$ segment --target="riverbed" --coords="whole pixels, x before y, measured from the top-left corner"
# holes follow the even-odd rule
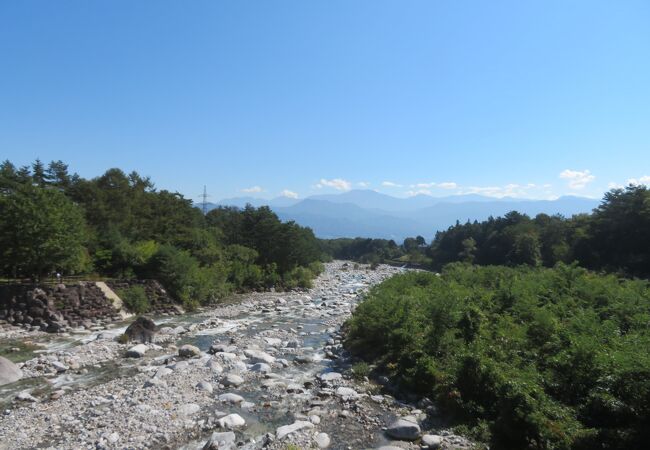
[[[128,323],[118,324],[109,329],[64,336],[12,334],[12,343],[29,342],[29,347],[18,349],[24,374],[22,381],[0,387],[0,449],[44,448],[97,449],[139,448],[201,450],[212,437],[213,448],[273,449],[304,448],[359,449],[372,448],[467,448],[471,444],[447,430],[432,427],[435,407],[425,400],[410,405],[392,397],[379,385],[351,375],[351,362],[342,348],[340,327],[369,288],[404,269],[387,266],[375,268],[337,261],[328,264],[309,291],[243,294],[229,304],[183,316],[153,318],[161,330],[140,358],[125,357],[131,345],[116,342]],[[400,419],[412,431],[417,426],[417,434],[398,439],[394,428]],[[24,352],[37,352],[28,360]]]

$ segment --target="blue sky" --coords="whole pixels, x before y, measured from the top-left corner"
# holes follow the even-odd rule
[[[196,198],[206,184],[214,199],[251,194],[256,196],[307,195],[366,187],[402,197],[420,192],[436,195],[476,192],[488,195],[545,198],[569,193],[596,197],[615,184],[650,182],[650,2],[644,1],[191,1],[28,1],[0,1],[0,157],[23,165],[36,159],[62,159],[83,176],[92,177],[113,166],[151,176],[158,186]]]

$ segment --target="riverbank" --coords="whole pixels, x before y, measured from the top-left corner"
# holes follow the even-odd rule
[[[368,288],[402,270],[384,265],[374,270],[334,261],[328,265],[311,290],[303,292],[246,294],[240,302],[192,314],[166,319],[155,338],[140,358],[124,357],[130,347],[115,340],[126,324],[108,330],[44,342],[43,353],[23,363],[24,380],[0,388],[0,396],[11,397],[0,419],[0,449],[39,448],[163,448],[202,449],[214,432],[225,433],[214,437],[231,443],[212,448],[285,449],[290,444],[303,448],[374,448],[391,445],[407,449],[421,448],[429,404],[408,405],[380,392],[379,386],[352,378],[349,369],[350,364],[342,348],[339,328]],[[465,448],[469,443],[443,430],[429,430],[431,446]],[[390,439],[389,433],[409,440]]]

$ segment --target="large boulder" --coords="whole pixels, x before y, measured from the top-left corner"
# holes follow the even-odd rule
[[[144,343],[151,343],[157,331],[157,328],[154,322],[150,319],[143,316],[138,316],[129,326],[124,333],[129,342],[134,341]]]
[[[21,370],[11,361],[1,356],[0,357],[0,385],[3,385],[15,382],[21,379],[23,374]]]
[[[396,419],[392,424],[387,427],[386,432],[391,438],[402,440],[412,441],[417,440],[420,436],[421,430],[415,419],[410,417]]]

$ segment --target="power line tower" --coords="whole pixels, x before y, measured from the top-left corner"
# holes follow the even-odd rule
[[[209,196],[207,193],[207,188],[204,184],[204,188],[202,196],[201,194],[202,202],[202,210],[204,217],[207,213],[207,199]]]

